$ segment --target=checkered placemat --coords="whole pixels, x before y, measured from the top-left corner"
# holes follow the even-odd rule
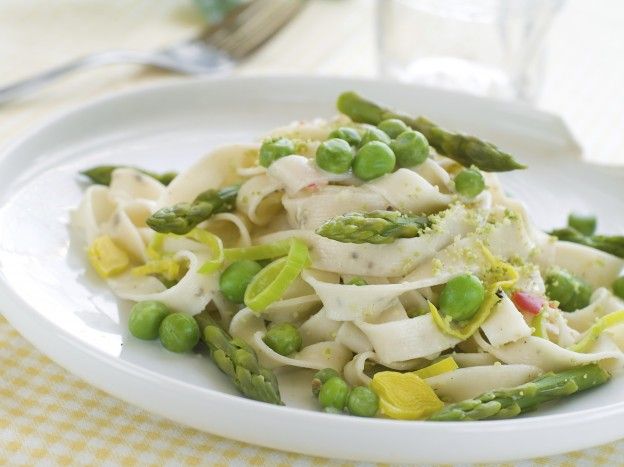
[[[319,465],[342,466],[367,465],[323,459],[266,449],[222,438],[179,425],[125,403],[87,384],[57,365],[39,352],[16,332],[4,319],[0,318],[0,417],[0,465],[146,465],[170,466],[191,465],[235,465],[308,466]],[[535,464],[556,467],[568,467],[572,465],[621,465],[624,454],[623,442],[555,457],[504,465],[527,466]]]
[[[320,465],[353,466],[352,462],[332,461],[257,447],[207,434],[193,429],[184,427],[139,409],[90,386],[57,365],[41,354],[15,331],[4,319],[0,318],[0,427],[0,460],[3,465],[120,465],[247,465],[304,466]],[[551,466],[590,465],[621,465],[624,453],[624,446],[620,443],[554,457],[508,465],[526,466],[535,464]]]

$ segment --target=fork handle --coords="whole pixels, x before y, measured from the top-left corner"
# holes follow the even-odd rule
[[[8,85],[4,87],[0,87],[0,104],[6,103],[10,101],[36,91],[45,86],[74,71],[112,64],[136,64],[151,65],[167,69],[175,69],[167,58],[153,53],[140,52],[122,50],[118,51],[109,51],[92,54],[70,61],[28,78]]]

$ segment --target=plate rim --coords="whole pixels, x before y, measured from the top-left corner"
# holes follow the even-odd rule
[[[389,85],[407,89],[418,90],[426,93],[447,96],[473,103],[484,102],[493,107],[514,109],[514,113],[523,113],[532,120],[538,117],[548,119],[552,129],[560,132],[561,139],[567,144],[565,150],[568,156],[582,160],[583,147],[562,117],[556,113],[534,107],[528,103],[517,101],[507,101],[488,96],[479,96],[459,91],[421,84],[397,82],[387,78],[380,78],[329,76],[311,76],[303,74],[264,74],[260,75],[245,75],[223,76],[219,75],[186,77],[167,80],[163,82],[151,82],[118,91],[113,91],[65,109],[53,112],[31,128],[11,138],[0,145],[0,164],[13,151],[46,128],[77,113],[84,112],[115,100],[181,87],[219,83],[237,82],[258,83],[276,81],[305,81],[317,83],[344,83],[354,87],[360,84],[384,87]],[[596,166],[612,166],[583,160],[583,162]]]
[[[363,419],[325,414],[292,407],[278,407],[253,401],[209,388],[202,388],[122,360],[91,347],[74,337],[70,332],[51,323],[47,323],[55,332],[45,340],[37,340],[36,314],[26,311],[33,310],[6,282],[3,273],[0,278],[0,306],[2,313],[12,326],[41,352],[51,358],[62,367],[66,368],[75,366],[59,357],[53,349],[55,342],[60,348],[68,346],[98,362],[104,362],[113,369],[138,382],[156,381],[165,388],[182,390],[199,394],[235,410],[248,408],[260,415],[269,417],[284,414],[298,423],[312,419],[320,424],[330,423],[348,430],[363,426],[367,429],[410,432],[415,435],[426,426],[426,430],[452,436],[454,432],[488,437],[498,432],[527,430],[537,423],[541,429],[559,427],[577,418],[583,418],[585,426],[592,424],[592,428],[582,430],[588,435],[585,439],[585,444],[576,442],[574,449],[580,449],[596,445],[589,434],[598,427],[593,425],[605,419],[616,417],[624,413],[624,401],[602,407],[577,411],[568,414],[540,415],[529,418],[482,422],[446,422],[402,421],[378,419]],[[25,143],[53,124],[61,124],[64,119],[118,99],[161,91],[169,88],[194,86],[198,83],[212,84],[232,80],[259,83],[268,80],[280,79],[286,81],[302,80],[299,76],[283,77],[262,76],[229,78],[214,77],[158,83],[113,93],[53,115],[20,138],[4,146],[0,151],[0,164],[4,162]],[[93,383],[88,374],[74,368],[71,372],[102,390],[143,409],[183,424],[189,425],[165,410],[157,410],[137,397],[125,397],[119,391]],[[353,87],[361,83],[385,87],[390,81],[332,78],[307,78],[309,81],[350,83]],[[470,461],[498,461],[527,458],[523,456],[498,454],[490,457],[469,458]],[[522,449],[532,457],[560,453],[561,449],[527,449],[525,445]],[[536,115],[547,115],[564,124],[559,117],[519,104],[505,104]],[[224,436],[243,441],[283,450],[283,446],[276,446],[263,440],[249,441],[248,437],[239,437],[231,433]],[[604,438],[600,443],[612,441],[624,435],[624,427],[614,431],[609,439]],[[480,102],[481,98],[435,89],[436,93],[456,95]],[[318,456],[328,456],[317,451],[312,452],[306,449],[297,449],[293,451]],[[347,455],[343,457],[358,460],[371,460],[370,456],[362,457]],[[422,460],[438,462],[440,458]],[[383,455],[375,460],[389,459]],[[190,426],[206,431],[205,427]],[[406,458],[396,458],[402,462]],[[571,138],[572,146],[576,143]]]

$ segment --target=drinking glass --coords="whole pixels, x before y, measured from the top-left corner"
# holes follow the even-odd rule
[[[529,101],[535,98],[541,80],[543,68],[543,39],[553,19],[564,0],[378,0],[378,42],[380,62],[380,75],[387,77],[495,97]]]

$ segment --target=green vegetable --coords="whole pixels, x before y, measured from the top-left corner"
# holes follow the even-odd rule
[[[577,230],[571,227],[566,227],[568,228],[558,229],[549,233],[563,241],[567,241],[580,244],[597,249],[621,258],[624,258],[624,236],[587,235],[584,235]]]
[[[531,335],[546,339],[548,339],[548,335],[544,325],[544,319],[545,313],[542,311],[532,319],[531,326],[534,330]]]
[[[390,146],[391,139],[386,133],[378,128],[374,127],[370,127],[365,131],[360,143],[360,148],[368,143],[375,141],[380,142]]]
[[[296,150],[294,142],[286,138],[280,137],[264,141],[260,148],[259,157],[259,164],[265,167],[269,167],[274,161],[287,156],[295,154]]]
[[[339,174],[347,172],[350,168],[353,160],[353,153],[350,144],[342,139],[334,138],[323,142],[319,146],[316,153],[316,162],[319,167],[326,171]]]
[[[593,346],[604,331],[609,328],[624,323],[624,310],[613,312],[601,317],[585,332],[583,336],[576,344],[573,345],[568,349],[577,352],[587,352]]]
[[[480,246],[486,258],[491,266],[488,271],[488,284],[486,289],[485,298],[470,320],[457,322],[449,315],[445,316],[441,315],[433,304],[429,301],[429,310],[434,321],[438,328],[444,333],[458,338],[463,341],[471,337],[488,318],[491,314],[496,304],[500,302],[501,298],[501,290],[508,289],[514,285],[518,278],[518,273],[512,265],[495,258],[482,243]]]
[[[364,181],[368,181],[379,177],[393,171],[395,166],[396,160],[395,156],[391,148],[385,143],[378,141],[373,141],[363,145],[357,152],[353,164],[353,171],[356,176]]]
[[[422,133],[409,129],[397,136],[397,138],[391,143],[391,148],[395,154],[397,160],[397,164],[401,167],[413,167],[423,163],[427,158],[429,154],[429,145],[427,140]]]
[[[346,406],[350,414],[363,417],[371,417],[375,416],[379,408],[379,398],[372,390],[364,386],[359,386],[354,388],[353,388],[349,394],[347,401]]]
[[[199,342],[200,336],[199,326],[192,316],[185,313],[176,312],[169,315],[162,321],[159,330],[159,335],[161,342],[165,348],[173,352],[180,353],[189,351]]]
[[[168,185],[177,175],[177,172],[166,172],[161,174],[129,166],[123,166],[107,165],[105,166],[98,166],[81,172],[81,174],[85,175],[94,183],[109,186],[111,181],[113,171],[119,168],[132,168],[146,175],[159,181],[164,185]]]
[[[579,278],[560,268],[554,268],[547,273],[545,280],[546,294],[550,299],[558,301],[561,310],[569,312],[585,307],[589,304],[592,291],[589,285]]]
[[[542,403],[589,389],[605,383],[611,376],[596,364],[589,364],[557,373],[549,372],[526,384],[513,388],[496,390],[483,394],[476,398],[455,403],[446,406],[431,416],[429,420],[440,421],[467,421],[489,419],[512,418],[524,412],[533,410]]]
[[[614,294],[618,297],[622,299],[624,299],[624,276],[621,276],[614,281],[612,285],[612,289]]]
[[[217,236],[203,229],[195,228],[185,235],[186,237],[208,246],[211,252],[211,259],[204,262],[198,270],[199,273],[204,274],[209,274],[221,268],[224,261],[224,248],[221,239]]]
[[[364,279],[360,277],[353,277],[352,279],[348,281],[347,285],[352,285],[361,286],[368,285],[367,281]]]
[[[359,146],[361,142],[361,137],[359,133],[356,129],[348,127],[342,127],[332,131],[329,135],[329,138],[336,138],[344,140],[352,146]]]
[[[256,274],[262,270],[262,266],[255,261],[247,260],[240,260],[229,265],[223,272],[220,277],[219,283],[220,289],[224,296],[229,300],[235,303],[243,303],[244,299],[244,295],[248,285]]]
[[[472,274],[464,274],[451,279],[445,286],[440,295],[439,303],[440,309],[446,316],[450,316],[453,320],[460,321],[468,320],[474,316],[485,299],[485,289],[479,278]]]
[[[402,133],[408,130],[408,126],[401,120],[397,119],[388,119],[383,121],[378,124],[378,128],[387,134],[390,138],[394,139],[398,137]]]
[[[332,407],[339,410],[343,410],[347,402],[347,399],[349,395],[349,386],[343,379],[337,376],[333,376],[326,381],[321,387],[319,394],[319,402],[323,408],[327,408]]]
[[[239,188],[239,185],[234,185],[218,190],[210,189],[199,194],[192,203],[182,202],[169,207],[162,208],[150,216],[146,221],[147,225],[157,232],[166,233],[172,233],[180,235],[187,234],[200,223],[210,218],[213,214],[230,211],[234,209]]]
[[[379,210],[366,213],[349,213],[333,218],[326,222],[317,229],[316,233],[327,238],[346,243],[371,243],[376,244],[391,243],[398,238],[409,238],[418,237],[431,223],[427,216],[421,215],[406,214],[396,211],[386,211]]]
[[[324,368],[326,369],[319,370],[313,377],[311,385],[312,385],[312,391],[315,397],[318,397],[319,392],[322,385],[323,384],[332,377],[339,377],[338,372],[332,368]]]
[[[132,308],[130,315],[128,324],[129,330],[134,337],[145,340],[151,340],[156,339],[159,335],[159,328],[162,322],[170,312],[169,308],[161,302],[155,301],[143,301],[135,304]]]
[[[411,126],[408,120],[403,116],[399,116],[388,110],[382,108],[376,104],[361,97],[356,92],[348,91],[339,95],[336,105],[338,110],[349,117],[355,122],[376,125],[387,119],[398,118],[402,120],[407,124]]]
[[[470,168],[468,169],[463,169],[454,179],[456,191],[461,195],[467,198],[473,198],[480,194],[485,188],[484,178],[477,168]]]
[[[287,239],[265,244],[251,246],[248,247],[224,249],[224,255],[227,260],[239,260],[243,259],[252,260],[263,260],[277,258],[288,254],[291,244],[291,240]]]
[[[289,323],[278,323],[269,328],[263,340],[270,348],[280,355],[287,356],[300,350],[302,345],[302,338],[297,328]]]
[[[262,367],[259,363],[255,351],[242,340],[233,338],[218,325],[210,316],[208,312],[202,312],[194,317],[201,331],[201,337],[210,350],[211,357],[221,371],[225,373],[242,394],[249,398],[273,404],[282,405],[277,379],[271,370]]]
[[[575,213],[570,213],[568,217],[568,226],[576,230],[582,234],[586,236],[590,236],[594,234],[596,229],[597,224],[597,220],[595,216],[591,216],[583,215]]]
[[[492,144],[471,136],[455,133],[445,130],[421,116],[415,119],[382,107],[361,97],[353,92],[344,92],[338,97],[337,104],[338,110],[349,117],[355,122],[377,125],[384,120],[395,118],[401,120],[413,129],[422,133],[439,154],[444,155],[467,167],[474,165],[484,171],[490,172],[507,171],[527,168],[519,163],[510,155],[502,151]]]
[[[259,312],[263,311],[271,304],[281,298],[288,288],[301,272],[310,263],[309,252],[307,246],[304,242],[293,237],[290,241],[290,245],[287,257],[278,259],[267,266],[255,276],[245,291],[244,301],[245,305],[254,311]]]

